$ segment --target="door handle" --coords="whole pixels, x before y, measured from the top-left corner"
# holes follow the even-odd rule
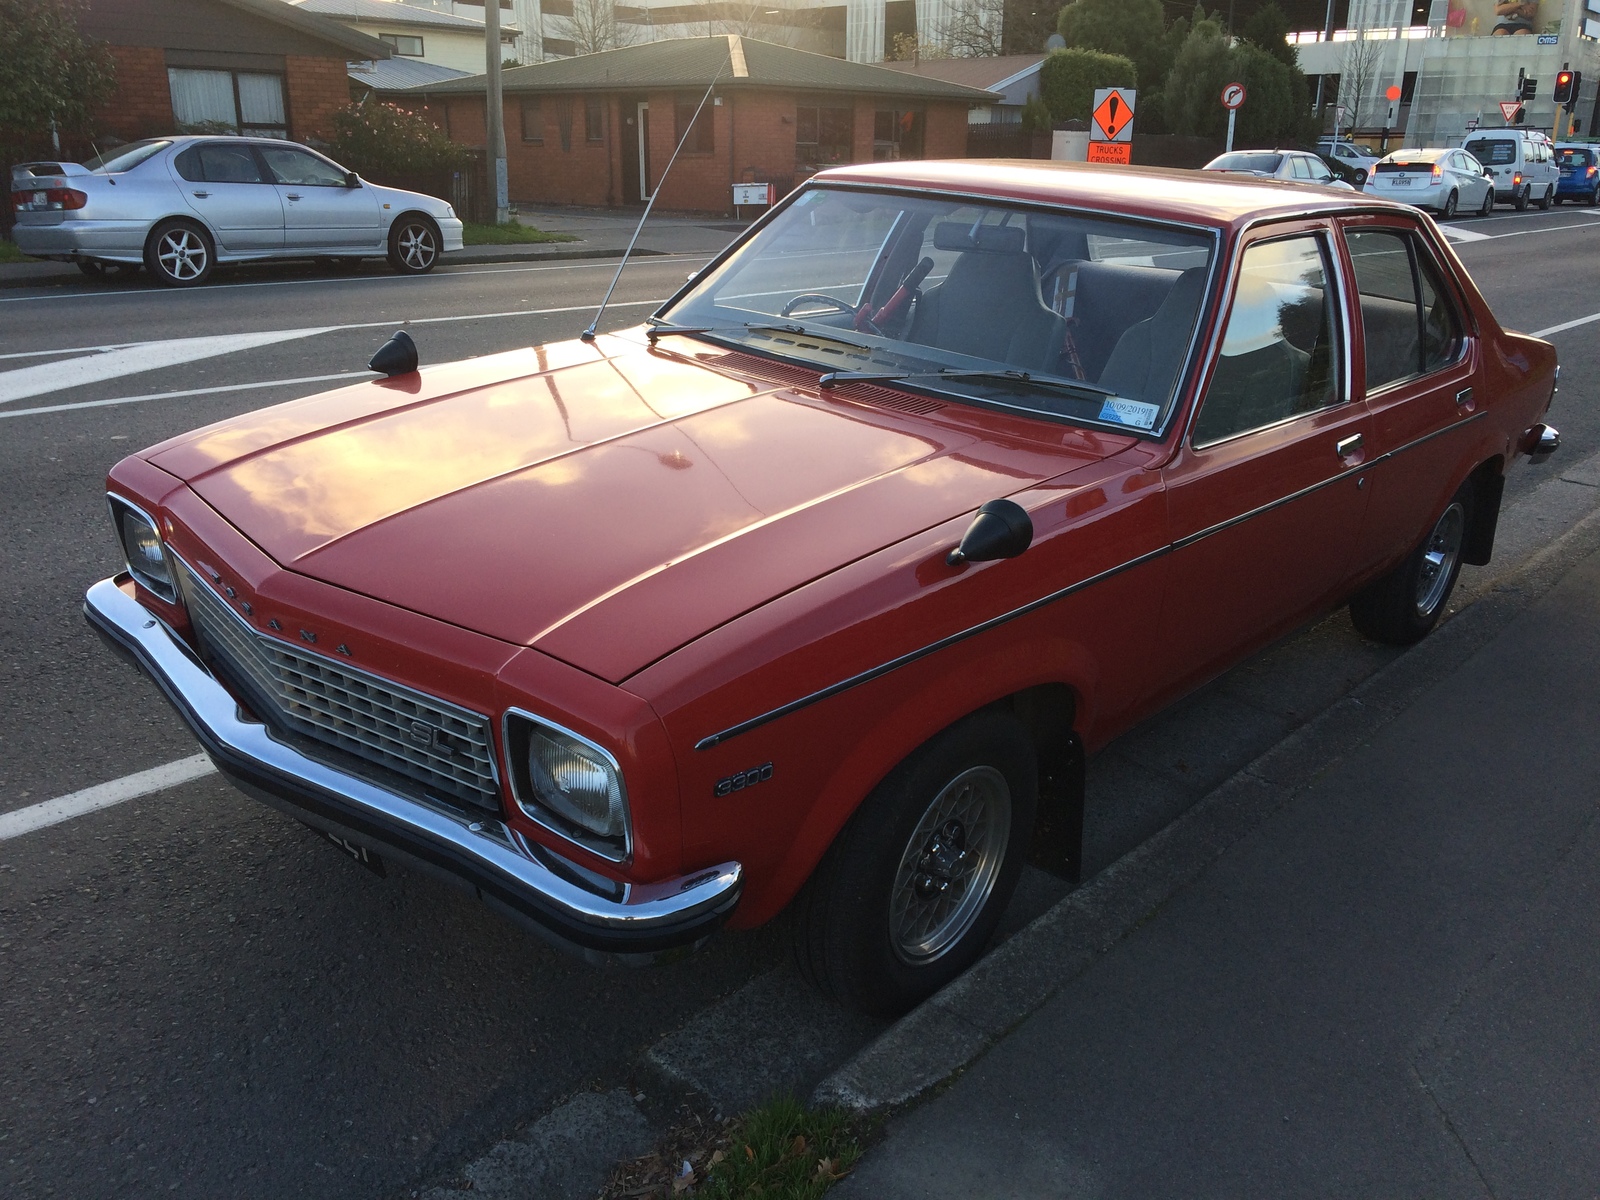
[[[1455,396],[1455,402],[1458,407],[1465,408],[1471,405],[1473,401],[1473,390],[1470,386],[1457,392]]]
[[[1363,435],[1357,433],[1340,440],[1336,444],[1336,453],[1340,459],[1350,458],[1361,450],[1364,442]]]
[[[302,199],[299,194],[290,193],[286,195],[287,200],[296,201]]]
[[[209,191],[195,191],[191,194],[198,198],[206,198],[210,195]]]

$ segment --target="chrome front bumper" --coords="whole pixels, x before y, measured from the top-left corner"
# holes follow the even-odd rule
[[[476,893],[480,899],[564,946],[588,956],[642,963],[695,944],[712,934],[737,903],[742,889],[741,865],[727,862],[683,877],[643,885],[610,883],[526,839],[500,822],[425,804],[321,762],[274,738],[266,726],[252,719],[176,634],[123,590],[125,575],[95,583],[84,598],[85,617],[113,648],[151,675],[219,768],[239,789],[321,830],[422,869]]]

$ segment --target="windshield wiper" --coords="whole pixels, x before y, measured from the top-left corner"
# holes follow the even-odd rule
[[[724,327],[700,326],[679,326],[657,321],[652,323],[646,334],[647,338],[653,345],[660,337],[672,335],[691,335],[712,332]]]
[[[838,336],[831,332],[815,331],[795,323],[745,323],[738,325],[700,326],[677,326],[664,322],[656,322],[648,329],[646,336],[653,343],[663,336],[729,332],[741,330],[756,332],[780,332],[805,337],[812,337],[833,342],[854,349],[870,353],[872,347]]]
[[[1117,391],[1084,381],[1034,373],[1017,369],[945,369],[934,371],[873,373],[869,372],[837,371],[824,374],[819,379],[819,385],[827,390],[841,383],[860,381],[871,382],[890,382],[918,379],[965,379],[986,380],[1040,387],[1072,393],[1087,393],[1095,397],[1118,398]]]

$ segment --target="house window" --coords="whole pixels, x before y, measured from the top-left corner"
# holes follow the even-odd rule
[[[573,40],[546,37],[541,40],[546,57],[571,57],[576,56],[577,52],[576,44]]]
[[[877,161],[922,158],[924,114],[919,110],[879,110],[875,113],[873,158]]]
[[[852,161],[854,136],[854,109],[847,107],[822,107],[801,105],[796,109],[796,163],[820,166]]]
[[[169,85],[175,122],[178,133],[235,133],[284,138],[288,135],[284,99],[283,79],[280,75],[257,72],[168,68]]]
[[[685,152],[710,154],[714,152],[713,109],[709,102],[701,109],[702,95],[679,96],[675,103],[675,133]],[[699,120],[695,119],[697,110],[700,110]]]
[[[521,99],[521,137],[523,142],[542,144],[544,139],[544,123],[540,99],[535,97]]]
[[[605,125],[603,102],[600,97],[590,97],[586,99],[585,116],[585,124],[586,140],[590,142],[603,142]]]
[[[379,33],[378,39],[391,46],[397,55],[411,57],[424,57],[424,39],[420,36]]]

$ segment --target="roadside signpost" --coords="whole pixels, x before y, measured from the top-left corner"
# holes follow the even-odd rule
[[[1518,109],[1522,107],[1521,102],[1516,100],[1512,101],[1503,101],[1499,102],[1499,107],[1504,120],[1508,125],[1514,123]]]
[[[1136,90],[1129,88],[1103,88],[1095,90],[1087,158],[1089,163],[1107,163],[1127,165],[1131,162],[1131,142],[1136,104]]]
[[[1221,93],[1221,102],[1228,111],[1228,122],[1225,152],[1231,152],[1233,148],[1236,114],[1238,109],[1245,101],[1247,93],[1243,83],[1233,82],[1226,85]]]

